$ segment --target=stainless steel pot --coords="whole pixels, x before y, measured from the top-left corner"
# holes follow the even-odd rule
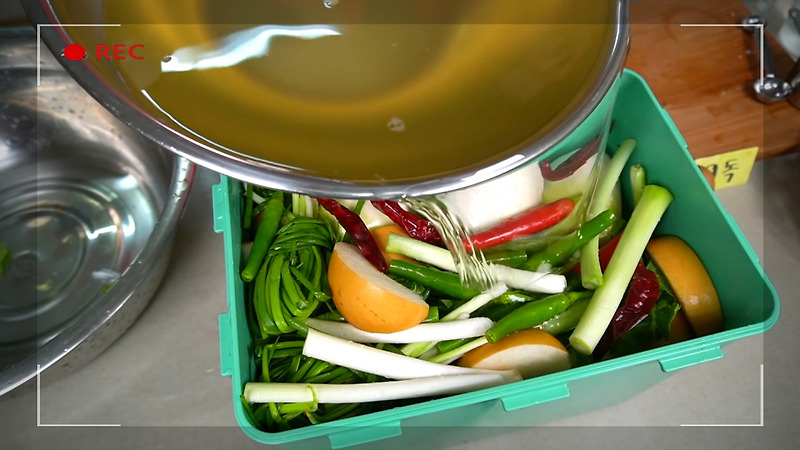
[[[577,96],[563,120],[546,126],[546,132],[536,131],[539,136],[525,140],[508,149],[499,149],[497,155],[490,161],[485,161],[481,166],[454,158],[452,164],[453,170],[443,177],[439,171],[420,175],[411,181],[407,179],[386,179],[355,182],[313,175],[302,169],[251,158],[221,146],[214,146],[177,125],[161,121],[146,111],[138,92],[132,92],[119,72],[104,62],[103,68],[90,58],[79,63],[66,65],[71,75],[99,101],[122,120],[163,147],[216,171],[239,179],[279,189],[314,195],[359,198],[394,198],[438,193],[466,187],[491,179],[538,158],[568,137],[586,120],[609,92],[622,70],[628,45],[628,0],[608,0],[612,6],[611,22],[614,26],[613,36],[605,54],[597,56],[606,64],[597,76],[586,80],[586,92]],[[59,25],[103,24],[104,4],[102,0],[79,1],[47,0],[20,0],[32,22],[41,26],[41,38],[56,55],[75,40],[71,35],[76,29]],[[101,41],[104,35],[102,26],[91,32]],[[245,2],[232,8],[245,9],[251,3]],[[268,18],[249,17],[250,21],[257,23]],[[55,3],[61,3],[61,9],[54,7]],[[214,114],[213,108],[209,107],[208,114]],[[568,96],[577,94],[564,92]]]
[[[61,376],[91,360],[109,346],[134,322],[153,296],[167,269],[171,242],[187,200],[194,173],[194,164],[158,147],[122,123],[87,94],[43,47],[37,67],[37,40],[35,28],[0,28],[0,245],[11,256],[0,276],[0,396],[33,379],[38,371]]]

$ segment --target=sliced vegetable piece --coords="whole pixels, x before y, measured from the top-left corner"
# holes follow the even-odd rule
[[[485,182],[466,188],[436,196],[447,208],[450,213],[459,218],[470,233],[476,233],[492,227],[529,209],[534,208],[542,203],[543,180],[539,164],[532,163]]]
[[[482,317],[463,320],[434,322],[436,323],[423,323],[403,331],[392,333],[372,333],[361,330],[347,323],[321,320],[310,318],[305,321],[308,326],[319,331],[341,338],[361,343],[406,343],[440,341],[455,339],[461,339],[482,336],[494,324],[490,319]]]
[[[716,289],[704,265],[692,248],[683,240],[675,236],[665,236],[651,240],[647,246],[647,252],[666,278],[676,298],[697,336],[703,336],[721,331],[725,328],[722,309]]]
[[[530,329],[516,332],[494,343],[483,345],[465,354],[458,362],[458,366],[480,369],[505,370],[516,370],[526,379],[570,369],[571,365],[569,352],[560,341],[544,330],[538,329]]]
[[[494,265],[489,265],[489,274],[498,281],[504,283],[510,288],[523,290],[529,292],[551,294],[560,293],[565,291],[567,282],[565,277],[559,274],[545,273],[522,270],[504,266]]]
[[[596,290],[587,309],[570,338],[571,345],[578,351],[584,354],[591,354],[610,323],[622,298],[645,248],[661,218],[673,199],[672,194],[666,189],[657,185],[647,185],[639,203],[634,209],[629,222],[611,259],[605,274],[606,282]],[[587,269],[582,265],[582,272]]]
[[[365,345],[338,338],[310,329],[303,348],[303,355],[352,369],[385,377],[391,379],[407,379],[453,375],[482,373],[497,374],[509,382],[519,380],[519,374],[515,371],[487,371],[434,363],[389,352]]]
[[[341,242],[335,245],[328,268],[328,280],[331,290],[332,298],[338,310],[350,324],[364,331],[379,333],[391,333],[405,330],[419,324],[426,318],[429,308],[426,302],[416,293],[375,269],[353,245]]]
[[[442,322],[462,320],[468,318],[472,313],[507,291],[507,287],[502,284],[498,284],[461,305],[450,312],[441,319]],[[437,343],[436,341],[421,343],[411,343],[406,345],[401,348],[401,352],[406,355],[413,357],[417,357],[423,355],[427,352],[435,347]]]
[[[472,373],[465,374],[420,378],[405,380],[340,385],[328,384],[294,383],[265,383],[249,382],[245,384],[244,397],[248,403],[304,403],[317,402],[323,404],[348,403],[363,403],[455,394],[474,391],[508,383],[509,379],[495,373]]]

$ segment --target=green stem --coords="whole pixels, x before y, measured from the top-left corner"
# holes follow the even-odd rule
[[[590,203],[587,215],[587,219],[593,218],[601,212],[607,209],[615,186],[618,182],[623,169],[636,146],[636,140],[628,139],[621,143],[609,164],[602,172],[600,181]],[[589,289],[595,289],[603,284],[603,275],[599,260],[599,237],[595,237],[581,248],[581,275],[584,288]]]
[[[586,310],[570,338],[570,342],[577,351],[584,354],[591,354],[594,350],[612,319],[623,297],[634,272],[655,229],[673,199],[672,194],[665,188],[655,185],[647,185],[639,203],[634,209],[630,219],[606,270],[606,282],[596,290]],[[582,264],[581,271],[585,270]]]
[[[480,337],[449,351],[438,354],[426,360],[437,363],[446,363],[462,356],[466,353],[472,350],[488,343],[486,337]]]
[[[641,164],[636,164],[631,167],[630,172],[631,189],[634,207],[638,203],[646,185],[646,172],[644,168]]]
[[[248,231],[251,227],[252,220],[253,202],[253,186],[251,183],[247,183],[245,199],[245,209],[243,221],[243,228]]]

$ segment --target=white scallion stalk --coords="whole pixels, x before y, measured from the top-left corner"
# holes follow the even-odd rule
[[[348,323],[307,318],[305,322],[310,328],[344,339],[361,343],[410,343],[451,340],[482,336],[493,325],[493,321],[484,317],[471,318],[473,319],[450,321],[443,321],[431,323],[423,323],[403,331],[391,333],[374,333],[361,330]]]
[[[509,288],[521,289],[531,292],[554,294],[563,292],[566,288],[566,279],[563,275],[535,272],[513,268],[501,265],[490,264],[487,269],[491,277],[498,282],[506,284]],[[422,241],[390,232],[387,242],[386,251],[403,255],[424,263],[452,272],[457,271],[453,256],[449,250]]]
[[[263,203],[266,199],[265,199],[256,193],[254,191],[252,194],[253,201],[257,204]]]
[[[452,311],[440,319],[440,322],[460,321],[468,319],[471,313],[490,302],[492,299],[496,298],[505,293],[509,289],[503,284],[497,284],[486,291],[474,297],[462,305]],[[403,354],[414,358],[422,356],[435,347],[439,341],[432,341],[407,344],[400,349]]]
[[[378,349],[365,345],[328,335],[310,328],[304,344],[302,353],[306,356],[318,359],[340,366],[397,380],[452,375],[483,373],[499,374],[513,382],[520,374],[515,371],[496,371],[466,368],[429,362]]]
[[[390,233],[387,240],[386,251],[389,253],[395,253],[403,255],[424,263],[452,272],[457,272],[456,264],[452,254],[449,250],[409,237],[400,235],[395,233]]]
[[[492,277],[505,284],[510,288],[519,289],[536,293],[555,294],[565,292],[567,284],[566,277],[559,274],[536,272],[512,268],[506,266],[493,264],[489,266],[489,272]]]
[[[569,339],[572,346],[578,351],[587,355],[592,353],[609,325],[622,299],[642,255],[656,227],[673,199],[672,194],[665,188],[655,185],[647,185],[644,190],[640,201],[634,209],[629,222],[607,267],[604,284],[595,291],[587,308]]]
[[[585,220],[590,220],[609,208],[614,188],[618,182],[624,167],[636,146],[636,140],[628,139],[621,143],[607,167],[603,168],[600,180],[592,197]],[[599,237],[595,237],[580,249],[580,261],[582,285],[587,289],[595,289],[605,283],[599,260]]]
[[[268,383],[250,382],[245,384],[244,393],[245,400],[251,403],[309,403],[314,401],[314,393],[318,403],[326,404],[341,403],[362,403],[464,393],[496,386],[516,381],[493,373],[478,373],[413,379],[409,380],[368,383],[335,385],[331,384],[287,383]]]
[[[484,292],[479,294],[441,318],[440,321],[443,322],[461,320],[464,316],[468,316],[478,309],[490,302],[491,300],[500,296],[507,292],[508,288],[505,284],[500,283],[493,286]]]

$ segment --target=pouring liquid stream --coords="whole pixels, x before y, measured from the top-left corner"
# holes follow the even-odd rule
[[[443,202],[435,197],[427,196],[426,197],[408,198],[403,199],[400,203],[409,209],[421,215],[432,222],[441,236],[444,243],[453,256],[458,275],[465,286],[485,291],[497,282],[488,269],[487,261],[481,250],[477,249],[471,250],[465,243],[472,242],[471,234],[460,218],[446,207]]]

